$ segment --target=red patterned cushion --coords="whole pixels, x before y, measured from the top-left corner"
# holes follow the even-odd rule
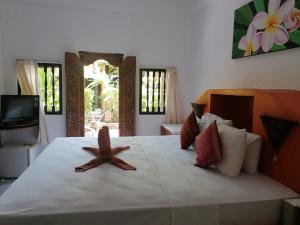
[[[216,123],[217,122],[214,122],[208,126],[203,132],[196,137],[195,147],[196,149],[196,162],[195,166],[205,168],[209,166],[217,163],[221,161],[221,144],[218,129]]]
[[[192,112],[185,120],[180,133],[181,147],[183,149],[188,149],[190,145],[194,143],[195,141],[196,136],[200,133],[198,125],[196,119],[195,114]]]

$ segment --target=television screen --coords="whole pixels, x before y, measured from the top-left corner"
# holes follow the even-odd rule
[[[27,95],[2,95],[1,98],[1,119],[3,124],[16,123],[16,124],[20,123],[33,122],[38,122],[39,118],[39,96]]]

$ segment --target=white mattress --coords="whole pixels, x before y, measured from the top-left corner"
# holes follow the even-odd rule
[[[137,167],[137,171],[124,171],[106,163],[99,167],[83,173],[75,173],[74,168],[90,160],[92,156],[80,148],[84,146],[96,146],[96,139],[90,138],[60,138],[55,140],[41,155],[0,198],[0,225],[7,225],[150,225],[250,225],[277,224],[280,218],[282,199],[298,196],[295,192],[264,175],[251,175],[243,173],[237,178],[226,177],[212,169],[206,170],[193,166],[195,159],[195,152],[191,150],[187,151],[180,150],[179,136],[162,136],[158,137],[132,137],[112,139],[112,144],[116,146],[123,145],[130,145],[131,149],[118,154],[120,158]]]

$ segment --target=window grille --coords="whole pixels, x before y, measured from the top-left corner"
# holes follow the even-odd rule
[[[140,114],[165,114],[166,110],[166,69],[151,69],[141,68],[140,71],[140,96],[139,101],[140,99],[139,110]]]

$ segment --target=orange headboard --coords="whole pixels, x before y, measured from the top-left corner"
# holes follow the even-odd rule
[[[263,114],[275,117],[300,122],[300,91],[284,90],[245,89],[212,89],[207,91],[195,101],[200,104],[205,104],[205,112],[210,112],[218,115],[224,118],[233,120],[234,127],[245,128],[250,132],[258,134],[263,138],[264,144],[262,152],[259,171],[289,187],[300,194],[300,126],[296,126],[291,132],[279,150],[279,158],[275,163],[273,160],[273,152],[265,130],[259,116]]]

